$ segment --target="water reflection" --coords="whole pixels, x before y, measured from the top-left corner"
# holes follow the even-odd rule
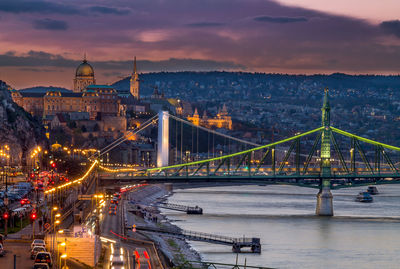
[[[169,200],[174,203],[197,205],[203,208],[205,214],[200,216],[182,214],[165,210],[169,218],[177,220],[175,224],[185,229],[232,236],[248,236],[261,237],[262,249],[261,255],[253,254],[240,254],[239,259],[247,258],[248,264],[285,268],[396,268],[399,260],[397,253],[400,249],[400,186],[379,186],[380,195],[374,196],[374,203],[368,204],[358,203],[354,201],[355,196],[367,187],[333,191],[335,217],[318,217],[314,216],[316,202],[316,190],[290,186],[241,186],[233,187],[206,188],[187,190],[178,190]],[[229,247],[198,242],[192,242],[193,247],[202,254],[205,260],[233,263],[236,258]]]

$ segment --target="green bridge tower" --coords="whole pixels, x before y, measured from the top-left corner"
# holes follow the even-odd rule
[[[323,128],[321,136],[321,150],[320,154],[321,162],[320,164],[321,168],[321,184],[319,193],[317,195],[317,200],[316,215],[321,216],[333,216],[333,197],[330,189],[331,169],[331,147],[330,149],[331,143],[330,114],[329,95],[328,89],[325,89],[324,94],[323,104],[322,111],[322,124]]]

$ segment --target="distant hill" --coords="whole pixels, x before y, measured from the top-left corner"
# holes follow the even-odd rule
[[[29,92],[44,93],[50,90],[55,90],[63,92],[72,92],[72,91],[65,88],[59,87],[47,86],[49,87],[41,86],[35,86],[37,87],[33,87],[21,89],[18,91],[25,92]]]
[[[247,89],[256,89],[257,84],[271,84],[278,85],[281,83],[292,83],[296,88],[304,82],[308,84],[312,83],[321,84],[326,87],[339,90],[346,89],[373,89],[396,88],[400,89],[400,75],[394,75],[385,76],[381,75],[349,75],[341,73],[335,73],[328,75],[299,75],[277,74],[254,73],[236,72],[160,72],[158,73],[152,73],[140,74],[141,86],[141,95],[146,96],[153,93],[155,85],[161,90],[178,93],[183,90],[194,89],[199,89],[201,92],[203,88],[217,88],[221,90],[233,88],[240,84],[244,84]],[[120,92],[129,92],[129,76],[111,85]],[[242,87],[238,90],[244,89]]]

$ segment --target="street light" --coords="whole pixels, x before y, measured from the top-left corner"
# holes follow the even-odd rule
[[[66,261],[67,255],[65,252],[63,255],[62,254],[60,258],[64,260],[64,264],[63,268],[67,268],[66,265]]]
[[[55,232],[55,226],[56,226],[54,222],[55,218],[55,215],[53,215],[53,212],[58,210],[58,207],[57,206],[53,206],[51,212],[51,219],[53,226],[52,244],[52,250],[54,254],[54,244],[55,234],[54,236]]]
[[[58,241],[57,248],[57,264],[60,265],[61,265],[61,261],[60,261],[59,257],[61,258],[59,255],[60,252],[59,249],[60,246],[65,248],[65,253],[66,251],[66,242],[63,242],[59,243]],[[62,254],[65,255],[67,254]]]

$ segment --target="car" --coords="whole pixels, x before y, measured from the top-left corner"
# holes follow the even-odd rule
[[[116,215],[117,211],[116,208],[111,208],[109,211],[109,215]]]
[[[48,252],[38,252],[36,255],[35,260],[35,264],[41,263],[45,263],[48,264],[49,267],[52,267],[52,261],[51,254]]]
[[[118,198],[114,197],[110,202],[112,204],[118,204]]]
[[[123,251],[119,244],[116,244],[114,248],[112,248],[112,253],[110,256],[110,269],[124,269],[125,267],[125,263],[123,259]]]
[[[46,263],[35,263],[34,267],[32,268],[35,269],[48,269],[50,268],[48,264]]]
[[[112,269],[124,269],[124,266],[125,264],[123,260],[113,260],[112,262],[111,260],[110,267]]]
[[[0,255],[2,258],[5,254],[5,251],[3,245],[4,244],[0,244]]]
[[[41,246],[35,246],[31,251],[31,259],[34,259],[35,258],[37,253],[40,252],[46,252],[46,251],[45,247]]]
[[[41,246],[45,248],[46,246],[46,244],[44,240],[40,239],[35,239],[31,244],[31,249],[32,249],[37,246]]]
[[[135,264],[135,268],[145,269],[151,269],[150,258],[145,248],[136,248],[134,252]]]
[[[118,208],[117,207],[117,205],[116,204],[112,204],[109,206],[109,210],[114,209]]]
[[[25,206],[24,204],[22,208],[24,208],[29,211],[29,210],[33,210],[31,209],[33,208],[31,204],[25,204]]]

